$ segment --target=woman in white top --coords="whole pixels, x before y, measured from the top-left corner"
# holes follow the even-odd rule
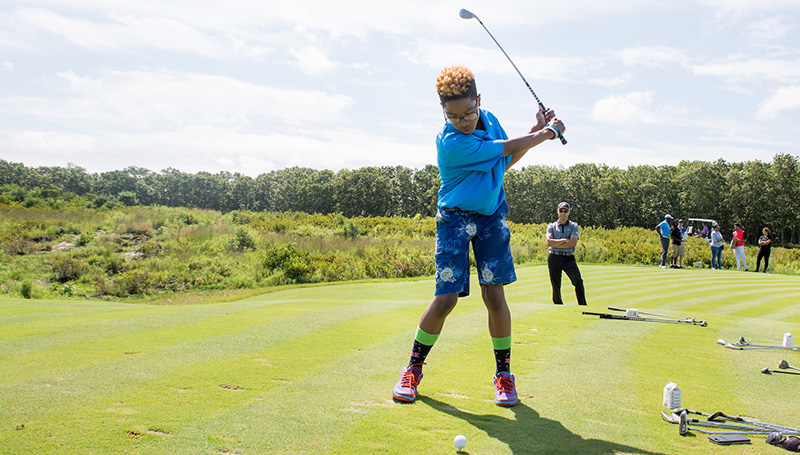
[[[711,269],[713,270],[717,269],[717,270],[721,269],[721,255],[723,248],[724,240],[720,231],[720,225],[716,223],[713,227],[713,230],[711,234],[710,244],[712,256],[711,259]]]

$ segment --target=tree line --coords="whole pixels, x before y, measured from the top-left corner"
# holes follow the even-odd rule
[[[779,154],[770,162],[682,161],[678,165],[614,167],[592,164],[578,164],[568,167],[533,165],[510,170],[505,177],[507,199],[511,209],[508,220],[521,223],[542,223],[554,221],[557,202],[566,201],[572,205],[572,218],[584,226],[611,228],[626,226],[653,228],[668,213],[677,218],[707,218],[717,220],[727,235],[736,220],[742,223],[751,242],[755,242],[764,226],[770,227],[776,240],[783,245],[800,243],[800,163],[795,155]],[[435,216],[439,182],[438,167],[432,165],[413,170],[402,166],[367,167],[334,171],[295,167],[263,173],[254,178],[237,173],[187,173],[171,168],[157,172],[133,166],[111,172],[91,173],[73,163],[63,167],[28,167],[23,164],[0,160],[0,201],[28,206],[45,203],[48,195],[66,193],[88,198],[94,207],[112,204],[202,208],[226,212],[241,210],[276,212],[291,211],[322,214],[339,213],[347,217],[362,216]]]

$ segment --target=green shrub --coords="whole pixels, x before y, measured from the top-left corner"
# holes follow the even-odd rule
[[[70,281],[79,279],[88,269],[87,264],[71,255],[63,255],[61,256],[56,256],[52,261],[51,266],[53,274],[53,279],[58,282],[63,283]]]
[[[263,266],[269,271],[282,270],[286,277],[296,282],[300,283],[309,282],[313,269],[311,262],[310,253],[298,249],[296,243],[290,243],[280,247],[268,249],[265,253],[262,262]]]
[[[33,282],[31,281],[26,281],[21,284],[21,293],[22,297],[27,299],[31,299],[33,294]]]
[[[83,233],[81,234],[80,234],[76,240],[75,244],[78,246],[85,246],[91,242],[94,238],[94,236],[89,234]]]
[[[237,229],[237,230],[233,240],[231,241],[231,245],[234,249],[238,251],[255,250],[256,246],[255,240],[253,238],[245,228],[241,227]]]

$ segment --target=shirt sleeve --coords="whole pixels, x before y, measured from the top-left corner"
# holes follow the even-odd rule
[[[457,170],[468,171],[490,172],[497,163],[502,158],[503,150],[503,144],[501,140],[483,140],[472,135],[465,135],[459,132],[452,132],[445,135],[442,142],[442,150],[447,167]]]
[[[579,238],[579,227],[576,222],[573,225],[573,229],[571,233],[571,237],[573,236]]]
[[[553,228],[554,228],[553,224],[549,224],[546,231],[546,237],[553,238]]]

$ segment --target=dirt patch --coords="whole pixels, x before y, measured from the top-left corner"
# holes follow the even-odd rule
[[[236,391],[244,391],[245,389],[234,385],[226,384],[222,384],[217,386],[219,388],[227,390]]]

